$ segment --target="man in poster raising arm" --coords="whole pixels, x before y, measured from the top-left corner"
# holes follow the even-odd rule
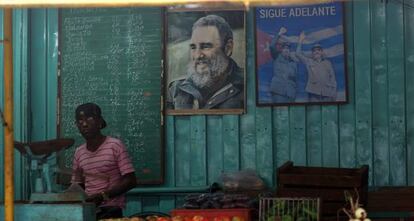
[[[270,90],[272,97],[273,102],[280,103],[295,102],[296,92],[297,64],[298,60],[294,54],[290,52],[290,44],[284,35],[287,31],[286,27],[281,27],[277,35],[272,40],[270,47],[271,55],[273,59],[273,76],[271,81]]]
[[[230,26],[222,17],[215,15],[209,15],[199,19],[193,24],[190,48],[190,54],[191,60],[188,66],[186,79],[178,80],[171,83],[168,88],[167,109],[232,109],[243,108],[244,104],[244,90],[243,69],[239,67],[231,57],[233,50],[233,33]]]
[[[335,101],[337,92],[337,84],[334,70],[331,62],[324,57],[324,52],[322,46],[318,44],[313,45],[312,50],[312,54],[310,58],[304,55],[301,49],[302,44],[305,38],[304,32],[301,32],[297,49],[296,55],[306,66],[307,71],[308,75],[308,79],[305,90],[309,95],[309,100],[314,102]]]

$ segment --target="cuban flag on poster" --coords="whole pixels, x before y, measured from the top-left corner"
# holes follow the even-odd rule
[[[273,75],[273,58],[271,54],[271,44],[273,39],[279,37],[280,30],[284,27],[285,31],[281,38],[288,42],[292,54],[297,51],[300,36],[303,31],[305,37],[301,44],[301,52],[308,57],[312,57],[312,48],[319,44],[323,49],[324,59],[329,60],[333,67],[336,79],[336,96],[334,102],[346,102],[346,86],[344,32],[343,3],[337,2],[320,4],[270,7],[257,7],[255,10],[256,33],[257,87],[257,96],[259,104],[274,104],[270,87]],[[308,80],[308,69],[305,63],[297,61],[296,92],[293,103],[302,103],[309,102],[309,94],[306,89]]]

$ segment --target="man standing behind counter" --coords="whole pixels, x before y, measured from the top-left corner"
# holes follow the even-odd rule
[[[132,163],[124,144],[118,139],[108,136],[102,135],[101,130],[106,127],[106,123],[101,114],[101,110],[99,106],[93,103],[86,103],[76,107],[76,125],[86,142],[76,149],[73,161],[73,168],[72,183],[76,183],[84,186],[87,196],[87,201],[93,202],[98,206],[97,211],[97,219],[112,218],[122,218],[122,209],[125,208],[126,199],[124,194],[128,191],[136,186],[136,179]]]
[[[230,26],[222,17],[215,15],[209,15],[199,19],[193,24],[190,48],[190,54],[191,60],[188,66],[187,74],[187,78],[175,81],[170,84],[168,90],[167,109],[235,109],[244,107],[244,86],[243,71],[231,57],[234,45],[233,38],[233,33]]]

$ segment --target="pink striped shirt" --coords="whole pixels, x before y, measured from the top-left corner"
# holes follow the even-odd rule
[[[84,182],[85,186],[85,191],[88,195],[100,193],[110,189],[120,181],[122,176],[135,171],[130,158],[124,144],[118,139],[107,136],[105,140],[97,150],[93,152],[89,151],[86,147],[86,143],[78,147],[75,152],[73,163],[73,171],[83,171],[85,176],[84,180],[74,174],[72,177],[72,183],[77,183]],[[117,197],[112,198],[108,201],[104,202],[101,206],[117,206],[125,209],[125,194]],[[89,174],[94,174],[97,176],[89,175]]]

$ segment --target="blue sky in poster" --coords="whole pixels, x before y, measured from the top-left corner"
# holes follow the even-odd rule
[[[332,62],[336,75],[338,97],[335,101],[345,101],[346,98],[345,93],[346,82],[344,50],[343,15],[342,2],[333,3],[287,7],[260,7],[256,8],[256,35],[260,32],[265,33],[263,37],[256,36],[256,45],[258,57],[258,66],[257,70],[258,78],[258,103],[263,104],[271,102],[269,88],[272,76],[272,60],[263,60],[265,56],[260,56],[259,53],[270,53],[259,50],[269,44],[272,38],[277,35],[281,27],[285,27],[287,31],[286,35],[291,44],[291,51],[295,51],[297,46],[297,38],[303,30],[308,38],[304,43],[302,47],[303,51],[310,53],[311,46],[317,43],[322,45],[327,55],[327,58]],[[298,67],[297,86],[297,90],[295,103],[307,102],[308,95],[305,91],[307,76],[306,68],[301,62]]]

